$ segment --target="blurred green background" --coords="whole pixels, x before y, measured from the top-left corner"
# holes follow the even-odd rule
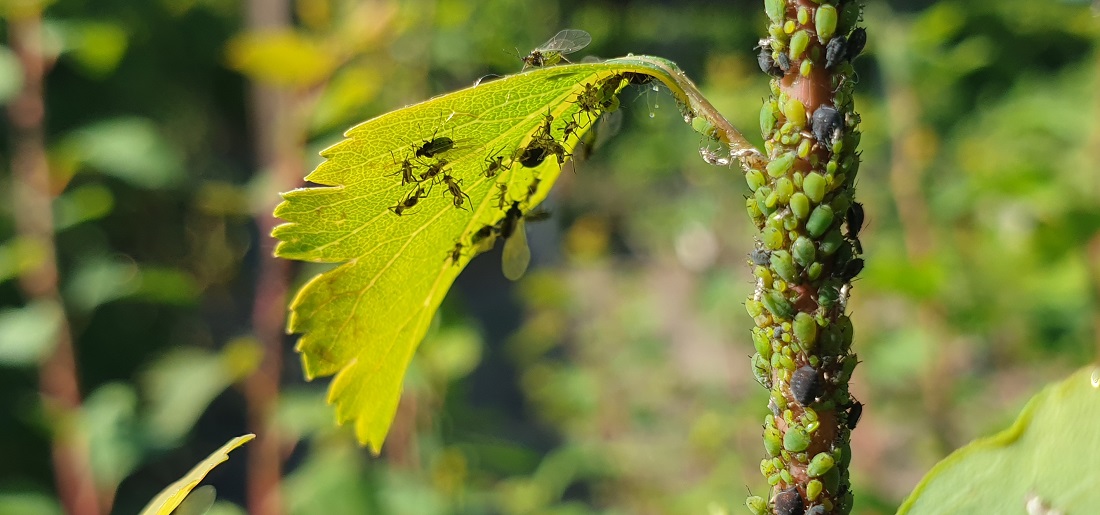
[[[0,514],[61,514],[50,449],[74,434],[86,449],[98,499],[86,513],[132,513],[227,439],[249,431],[261,434],[207,478],[219,491],[214,513],[389,514],[684,514],[742,512],[746,490],[764,496],[767,486],[758,471],[766,394],[749,373],[749,320],[742,303],[752,288],[746,259],[754,234],[742,204],[747,188],[736,169],[710,166],[699,157],[700,137],[682,123],[673,99],[658,90],[626,90],[622,131],[572,173],[564,174],[547,206],[555,217],[529,227],[535,267],[517,284],[501,277],[498,250],[476,259],[459,279],[414,361],[394,427],[379,459],[356,446],[350,429],[334,427],[323,381],[304,383],[290,337],[281,336],[285,288],[294,288],[320,269],[270,259],[270,210],[318,161],[317,153],[360,120],[521,67],[517,57],[565,27],[589,31],[594,42],[577,56],[659,55],[677,62],[723,112],[758,143],[758,109],[768,90],[752,49],[767,25],[760,2],[213,0],[4,0],[0,2],[0,102],[7,105],[0,134]],[[857,191],[869,219],[861,236],[868,264],[850,302],[860,360],[852,390],[867,407],[853,440],[856,513],[891,513],[933,463],[969,440],[1005,426],[1038,388],[1097,358],[1100,279],[1100,108],[1098,92],[1100,20],[1086,1],[958,0],[869,2],[865,17],[870,43],[856,64],[864,159]],[[36,27],[45,76],[43,129],[59,278],[56,296],[33,292],[16,279],[41,265],[49,249],[27,234],[20,221],[20,92],[26,72],[25,27]],[[69,411],[45,399],[39,383],[64,333],[71,334],[83,404]]]

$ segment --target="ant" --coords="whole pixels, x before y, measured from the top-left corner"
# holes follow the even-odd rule
[[[415,206],[421,198],[426,198],[428,194],[423,187],[419,187],[414,191],[410,192],[404,199],[394,206],[389,208],[394,214],[400,216],[407,210]]]

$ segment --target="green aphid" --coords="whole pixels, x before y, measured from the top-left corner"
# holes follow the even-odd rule
[[[794,185],[792,180],[786,177],[781,177],[776,182],[775,191],[778,197],[780,203],[787,204],[794,192]]]
[[[814,317],[809,314],[804,312],[800,312],[795,316],[793,324],[793,332],[795,336],[807,351],[812,350],[817,338],[817,325]]]
[[[815,16],[815,26],[819,39],[822,43],[826,43],[832,36],[835,32],[838,19],[838,14],[835,7],[831,5],[826,4],[818,7]]]
[[[806,423],[806,431],[811,434],[815,433],[820,426],[820,421],[812,421]]]
[[[747,213],[752,221],[756,222],[761,219],[763,219],[764,215],[761,211],[757,202],[756,199],[749,197],[751,198],[746,199],[746,207]]]
[[[796,192],[790,197],[789,206],[792,212],[798,220],[805,220],[808,216],[810,212],[810,202],[808,197],[802,192]]]
[[[777,24],[783,21],[786,9],[786,0],[765,0],[765,11],[767,15],[772,22]]]
[[[770,260],[772,268],[781,278],[789,283],[794,283],[798,281],[799,277],[799,272],[794,263],[790,253],[784,250],[776,250],[771,255]]]
[[[783,439],[783,447],[787,450],[793,452],[801,452],[808,448],[811,440],[809,435],[802,429],[797,427],[790,427],[787,431]]]
[[[781,475],[777,472],[772,475],[768,476],[767,481],[769,485],[773,487],[779,484],[781,480]]]
[[[834,214],[832,208],[827,205],[818,205],[811,213],[806,223],[806,228],[810,235],[816,238],[825,233],[832,225],[834,221]]]
[[[821,493],[823,488],[821,481],[816,479],[813,479],[807,484],[806,493],[807,500],[812,501],[816,500]]]
[[[804,126],[806,122],[806,113],[804,104],[798,99],[793,98],[788,100],[783,106],[783,113],[787,120],[796,128],[800,128]]]
[[[814,456],[814,457],[806,469],[808,475],[815,478],[822,476],[834,467],[835,462],[833,457],[830,453],[822,452]]]
[[[777,428],[772,427],[765,430],[763,436],[765,449],[769,457],[774,457],[779,456],[782,449],[782,436]]]
[[[767,102],[762,105],[759,120],[761,132],[764,138],[768,138],[774,129],[777,120],[775,107],[772,102]],[[693,119],[693,129],[695,123]],[[696,118],[696,120],[703,119],[701,118]]]
[[[822,200],[824,196],[826,188],[826,182],[824,177],[816,172],[809,173],[803,181],[803,190],[811,202],[818,205]]]
[[[759,383],[765,388],[770,389],[772,384],[771,375],[771,369],[769,361],[760,354],[758,353],[753,355],[752,360],[753,373],[758,383]]]
[[[584,48],[591,42],[591,37],[586,31],[574,29],[566,29],[561,31],[544,43],[533,50],[529,55],[521,57],[525,67],[539,67],[553,65],[561,61],[569,62],[564,56]]]
[[[821,276],[824,271],[824,265],[820,262],[815,262],[806,268],[806,275],[809,280],[814,281],[821,277]]]
[[[746,499],[746,505],[753,515],[768,515],[768,504],[762,497],[756,496],[751,496]]]
[[[799,24],[805,25],[809,22],[810,18],[810,13],[808,9],[804,6],[800,6],[797,11],[796,19],[798,20]]]
[[[813,240],[805,236],[801,236],[796,239],[792,245],[791,250],[791,254],[793,255],[794,261],[803,267],[807,267],[816,261],[816,248]]]
[[[771,177],[776,178],[786,175],[791,169],[797,156],[794,152],[788,152],[781,156],[780,156],[768,163],[766,170]]]
[[[809,59],[806,59],[801,62],[800,67],[799,73],[804,77],[808,77],[812,74],[813,70],[813,61]]]
[[[754,328],[752,335],[754,346],[759,354],[765,359],[771,360],[772,349],[770,341],[764,331],[758,328]],[[759,302],[757,304],[762,306]]]
[[[765,476],[769,476],[778,472],[778,468],[776,468],[772,460],[767,458],[761,460],[759,468],[762,475]]]
[[[801,59],[803,54],[809,45],[810,39],[809,34],[804,30],[799,30],[793,34],[790,41],[789,56],[793,62],[794,61]]]
[[[750,190],[754,192],[766,184],[766,179],[762,173],[758,170],[753,169],[746,173],[745,178]]]
[[[778,358],[779,366],[786,371],[793,371],[795,367],[795,364],[792,358],[786,355],[780,354],[779,353]]]
[[[776,250],[782,248],[783,244],[785,241],[785,235],[783,231],[777,228],[771,227],[766,227],[761,234],[761,240],[764,247],[770,250]]]
[[[823,237],[819,246],[819,250],[823,256],[830,256],[836,253],[845,243],[844,239],[839,228],[835,228]]]
[[[826,309],[830,309],[835,306],[839,299],[839,289],[831,285],[827,285],[820,288],[818,294],[818,304]]]
[[[763,313],[763,306],[760,302],[750,299],[746,301],[746,310],[751,317],[756,317]]]
[[[779,471],[783,482],[787,484],[791,484],[794,482],[791,474],[789,470],[785,469]]]

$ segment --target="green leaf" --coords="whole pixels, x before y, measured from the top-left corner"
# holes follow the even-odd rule
[[[170,485],[159,493],[142,511],[140,515],[169,515],[174,510],[214,467],[228,460],[228,453],[254,438],[254,434],[246,434],[232,439],[190,470],[184,477]]]
[[[328,400],[335,403],[338,423],[354,421],[357,438],[378,453],[392,421],[400,395],[402,379],[412,355],[454,279],[474,255],[489,249],[507,224],[518,221],[507,210],[529,212],[544,199],[563,168],[553,154],[538,163],[523,157],[524,149],[546,147],[546,122],[550,123],[550,136],[567,153],[580,152],[580,142],[590,138],[598,115],[618,108],[618,94],[627,84],[660,80],[676,95],[687,121],[705,120],[692,125],[712,138],[732,144],[731,156],[760,163],[759,153],[703,98],[674,63],[642,55],[602,62],[539,68],[435,98],[367,121],[347,131],[345,140],[321,152],[327,160],[306,178],[323,186],[288,191],[274,214],[287,222],[272,232],[280,241],[275,252],[278,257],[342,265],[309,281],[292,301],[288,332],[303,334],[298,345],[307,379],[335,374]],[[462,192],[449,193],[441,175],[417,184],[404,184],[402,166],[411,165],[417,178],[442,163]],[[393,211],[422,186],[427,195],[399,216]],[[417,158],[414,152],[446,138],[455,143]],[[500,159],[506,167],[490,178],[486,172],[491,159]]]
[[[1093,366],[1080,370],[1061,383],[1049,386],[1032,399],[1012,426],[999,434],[977,440],[951,454],[930,471],[899,509],[899,514],[950,513],[1093,513],[1100,504],[1100,491],[1094,487],[1100,483],[1100,440],[1096,436],[1096,429],[1100,423],[1100,368]]]

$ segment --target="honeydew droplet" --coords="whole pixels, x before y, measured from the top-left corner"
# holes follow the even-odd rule
[[[1091,383],[1094,388],[1100,388],[1100,369],[1095,369],[1092,374],[1091,379]]]

